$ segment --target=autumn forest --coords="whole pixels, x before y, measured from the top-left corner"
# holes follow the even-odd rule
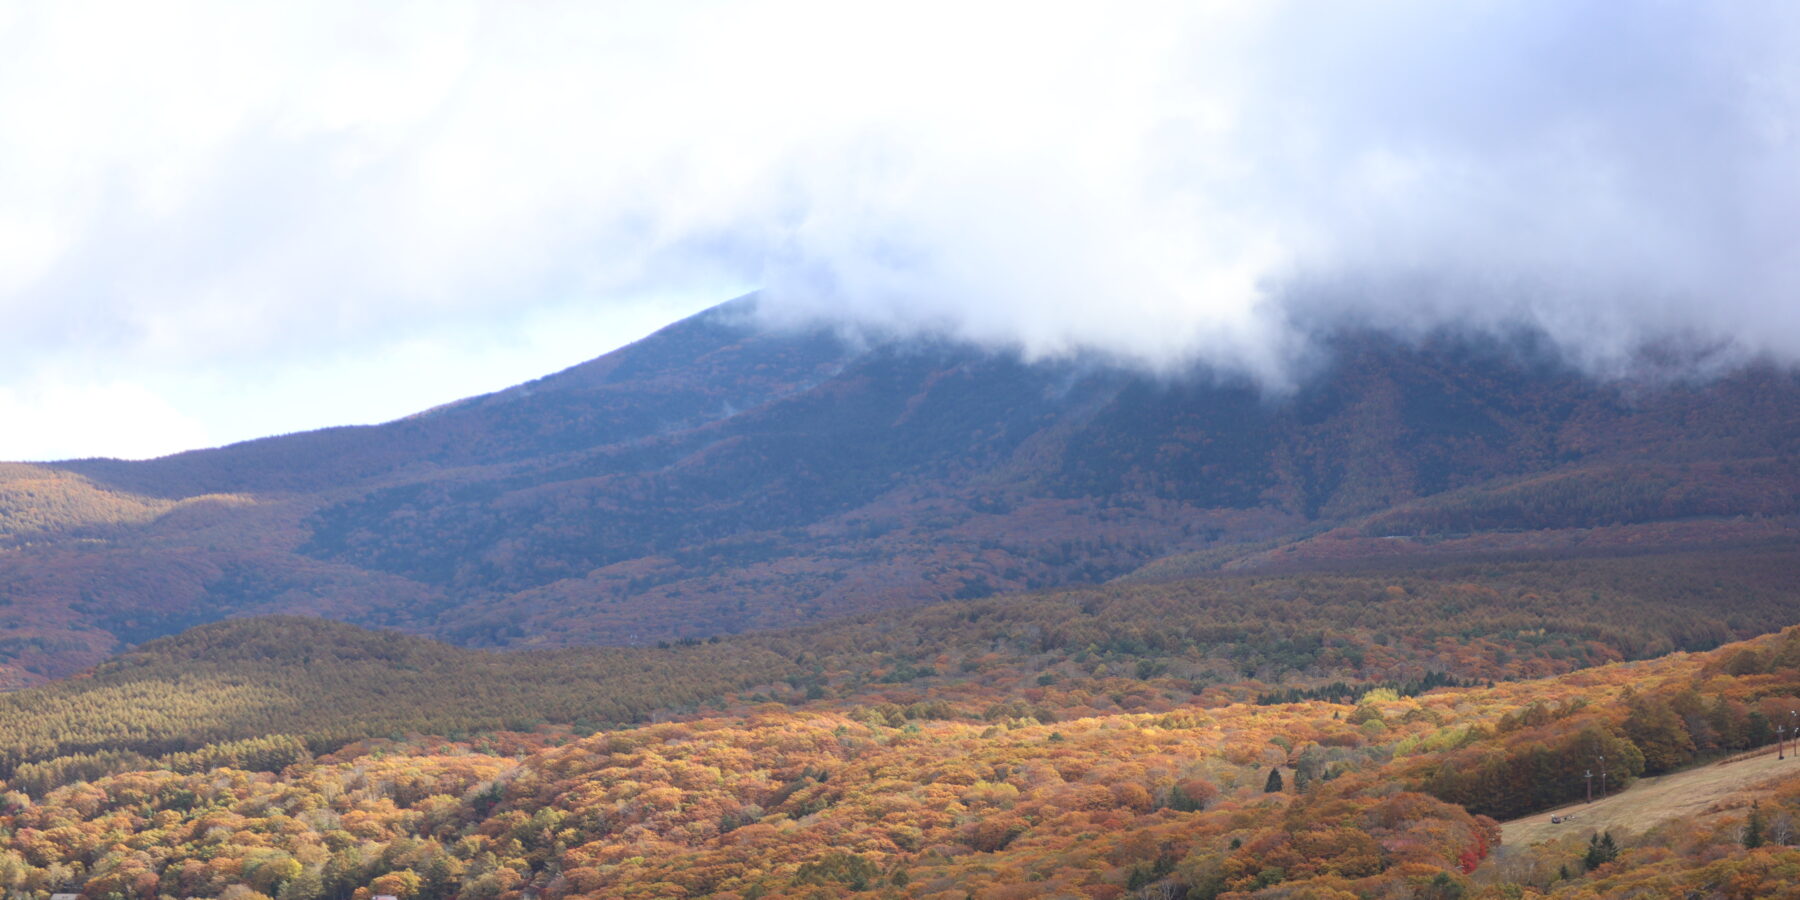
[[[1757,550],[1726,557],[1469,564],[1373,574],[1193,579],[943,604],[901,616],[655,647],[494,654],[314,619],[248,617],[153,641],[80,677],[0,697],[7,791],[0,803],[0,883],[25,897],[72,889],[93,900],[213,897],[330,900],[561,897],[1556,897],[1655,896],[1672,886],[1736,885],[1732,896],[1768,896],[1800,851],[1789,847],[1800,791],[1774,787],[1748,804],[1607,834],[1613,858],[1590,861],[1582,832],[1539,846],[1507,847],[1498,822],[1583,800],[1582,766],[1605,756],[1612,789],[1767,747],[1800,710],[1800,630],[1769,635],[1800,601],[1779,576],[1793,563],[1787,551]],[[1723,631],[1697,630],[1689,609],[1718,609]]]

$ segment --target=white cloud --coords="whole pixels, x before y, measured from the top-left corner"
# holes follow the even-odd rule
[[[105,448],[115,456],[134,458],[157,456],[211,443],[206,425],[182,414],[160,395],[138,383],[57,379],[0,388],[0,438],[9,460],[44,461],[90,455],[94,448]]]
[[[1090,348],[1164,368],[1202,358],[1281,380],[1308,327],[1345,318],[1390,327],[1544,325],[1594,366],[1618,365],[1642,342],[1677,333],[1736,341],[1748,352],[1800,356],[1799,235],[1800,12],[1781,2],[1619,4],[1590,0],[1076,4],[919,2],[885,7],[800,0],[759,3],[418,3],[380,6],[328,1],[284,6],[222,2],[13,4],[0,12],[0,386],[44,383],[48,372],[96,371],[82,383],[158,385],[328,379],[327,368],[399,384],[379,362],[410,339],[474,346],[538,307],[646,310],[645,295],[726,296],[741,286],[764,285],[777,315],[938,329],[1039,354]],[[222,440],[244,413],[215,395],[164,396]],[[394,389],[395,404],[428,399]]]

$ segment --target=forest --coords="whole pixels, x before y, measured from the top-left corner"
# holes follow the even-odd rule
[[[29,763],[40,780],[60,766],[92,775],[224,742],[291,734],[319,753],[365,738],[530,729],[543,722],[599,728],[725,709],[732,696],[754,702],[881,704],[887,692],[930,690],[951,701],[1004,687],[1007,696],[980,701],[981,707],[1050,708],[1081,716],[1286,699],[1347,699],[1384,686],[1411,694],[1437,685],[1476,684],[1564,673],[1606,663],[1701,649],[1771,631],[1800,614],[1800,589],[1785,580],[1794,555],[1773,550],[1742,553],[1453,565],[1354,575],[1299,574],[1124,583],[1093,589],[991,597],[780,632],[665,642],[667,647],[581,648],[499,653],[452,647],[425,638],[308,618],[273,616],[226,620],[142,645],[74,679],[0,696],[0,778]]]
[[[1507,848],[1497,821],[1582,799],[1568,762],[1605,754],[1614,786],[1766,745],[1774,726],[1800,718],[1800,629],[1716,646],[1727,635],[1682,631],[1673,598],[1702,596],[1725,575],[1694,564],[1685,584],[1652,565],[1511,563],[1508,602],[1539,593],[1535,578],[1568,584],[1520,634],[1493,619],[1497,588],[1426,573],[1190,581],[951,603],[894,619],[635,649],[493,653],[448,647],[422,638],[291,616],[231,620],[154,642],[75,679],[0,697],[7,780],[0,798],[0,884],[19,898],[72,890],[88,900],[211,898],[290,900],[523,900],[527,897],[1528,897],[1668,896],[1672,885],[1733,897],[1769,897],[1800,856],[1791,846],[1800,791],[1772,785],[1755,802],[1626,832]],[[1654,583],[1670,594],[1670,611],[1597,622],[1606,594]],[[1242,602],[1240,618],[1223,617],[1213,592]]]

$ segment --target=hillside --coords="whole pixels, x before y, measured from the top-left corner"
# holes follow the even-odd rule
[[[1728,810],[1739,810],[1771,787],[1800,780],[1794,771],[1800,765],[1779,754],[1774,746],[1746,759],[1711,763],[1660,776],[1641,779],[1627,789],[1565,807],[1502,823],[1503,843],[1526,847],[1567,836],[1570,831],[1583,834],[1595,831],[1644,831],[1674,819],[1700,820]]]
[[[1323,699],[1241,701],[1258,683],[1237,677],[1196,692],[1184,664],[1207,664],[1213,649],[1092,648],[1061,658],[993,640],[991,619],[1021,638],[1041,630],[997,599],[928,611],[889,634],[868,623],[754,638],[787,642],[802,675],[766,682],[746,638],[665,648],[490,655],[308,619],[247,620],[204,627],[120,658],[89,677],[13,695],[1,746],[16,760],[28,745],[33,704],[92,722],[140,722],[194,748],[143,755],[135,729],[95,739],[90,752],[15,767],[0,798],[0,882],[30,897],[67,889],[89,898],[215,897],[326,900],[566,897],[1182,897],[1186,898],[1652,896],[1734,883],[1742,896],[1771,896],[1800,855],[1792,846],[1800,780],[1789,778],[1744,795],[1760,804],[1612,831],[1602,857],[1586,852],[1587,831],[1495,854],[1504,832],[1494,819],[1578,800],[1584,783],[1560,763],[1603,753],[1627,797],[1635,781],[1759,745],[1800,706],[1800,630],[1721,647],[1490,685],[1315,685]],[[676,699],[659,691],[721,690],[698,707],[662,710],[646,725],[505,721],[530,730],[395,734],[349,743],[320,714],[384,695],[390,726],[469,724],[511,703],[526,717],[554,683],[570,698],[595,689],[639,711]],[[223,741],[220,717],[122,717],[109,703],[156,704],[158,681],[242,713],[256,736]],[[1391,666],[1434,665],[1432,640],[1392,640]],[[339,693],[295,717],[296,685],[305,680]],[[1035,601],[1065,611],[1106,601],[1081,593]],[[1357,670],[1342,656],[1311,666],[1313,680]],[[1447,598],[1422,620],[1454,616],[1458,598]],[[467,710],[434,698],[445,689],[467,698]],[[1102,621],[1129,621],[1124,598]],[[442,687],[445,664],[460,672],[453,688]],[[927,659],[897,657],[897,647],[916,647]]]
[[[1376,560],[1540,558],[1791,545],[1800,532],[1800,382],[1793,373],[1754,366],[1707,382],[1596,382],[1562,365],[1534,342],[1440,336],[1414,344],[1374,334],[1337,335],[1297,392],[1279,396],[1203,372],[1153,379],[1091,360],[1026,361],[964,345],[918,339],[852,340],[830,331],[767,330],[746,298],[676,324],[634,345],[544,379],[379,426],[328,429],[141,462],[90,460],[0,470],[0,686],[17,686],[80,670],[122,647],[231,615],[296,612],[427,634],[470,646],[630,645],[773,628],[992,593],[1241,570],[1334,567]]]
[[[580,648],[498,653],[447,646],[425,638],[294,616],[233,619],[148,643],[75,678],[0,697],[0,778],[31,765],[34,772],[114,770],[217,743],[281,734],[303,736],[310,751],[326,752],[356,740],[403,734],[467,734],[554,722],[596,729],[759,702],[832,701],[841,708],[910,706],[929,694],[973,708],[1088,716],[1175,709],[1183,705],[1352,699],[1380,686],[1411,694],[1437,686],[1543,677],[1611,663],[1699,650],[1778,629],[1800,617],[1800,587],[1791,582],[1800,554],[1789,550],[1640,558],[1442,565],[1378,574],[1209,577],[957,601],[900,613],[870,614],[806,628],[644,648]],[[83,758],[98,751],[133,754],[107,760]]]

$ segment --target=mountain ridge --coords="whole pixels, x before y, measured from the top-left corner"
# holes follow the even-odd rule
[[[1331,337],[1308,379],[1284,396],[1214,373],[1156,377],[1087,360],[1035,360],[945,340],[856,340],[830,329],[766,329],[748,297],[691,317],[618,351],[512,388],[455,402],[389,423],[300,433],[146,461],[82,460],[0,470],[0,572],[11,614],[0,630],[0,682],[27,683],[82,668],[119,647],[215,618],[258,612],[305,612],[491,646],[645,642],[793,625],[873,610],[1027,589],[1100,582],[1179,558],[1192,574],[1229,568],[1459,555],[1597,554],[1791,539],[1800,535],[1800,376],[1768,365],[1746,367],[1706,381],[1600,382],[1559,361],[1541,340],[1443,335],[1412,341],[1363,331]],[[55,484],[68,515],[47,531],[4,502],[27,485]]]

